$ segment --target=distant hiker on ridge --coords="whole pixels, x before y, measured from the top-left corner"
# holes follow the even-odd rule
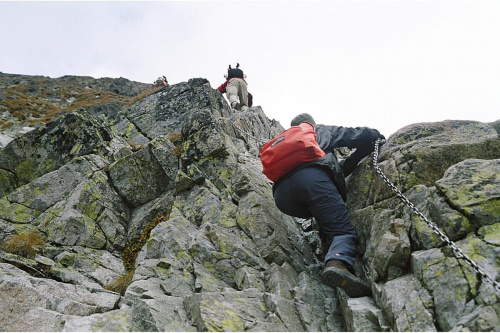
[[[247,84],[245,80],[246,75],[244,75],[243,71],[239,67],[239,63],[237,63],[236,68],[232,68],[229,64],[228,72],[223,76],[227,79],[220,87],[216,88],[222,93],[226,93],[227,98],[232,108],[236,110],[246,111],[250,107],[252,106],[252,95],[248,93],[247,88]]]
[[[162,86],[169,86],[166,76],[161,76],[163,77],[158,77],[158,78],[154,83],[155,87]]]

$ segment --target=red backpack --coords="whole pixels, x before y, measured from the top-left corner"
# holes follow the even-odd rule
[[[313,125],[307,122],[303,122],[297,126],[293,126],[269,141],[261,148],[260,153],[261,162],[263,166],[263,172],[271,181],[275,182],[283,176],[294,169],[307,162],[313,161],[326,155],[318,145],[315,130]]]

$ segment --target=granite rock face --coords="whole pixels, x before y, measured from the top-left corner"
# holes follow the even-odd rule
[[[303,220],[284,215],[274,205],[271,183],[264,177],[258,154],[262,143],[284,130],[278,122],[269,119],[258,105],[244,112],[231,110],[223,96],[204,79],[193,79],[158,90],[128,106],[112,101],[74,111],[9,141],[0,152],[0,243],[12,242],[16,236],[37,232],[45,238],[45,246],[34,256],[21,256],[3,246],[0,250],[0,326],[9,331],[434,331],[499,331],[500,296],[489,282],[477,275],[463,259],[456,259],[447,245],[388,188],[374,171],[372,159],[364,159],[348,180],[348,208],[361,240],[357,274],[370,283],[374,297],[350,298],[340,289],[332,289],[321,282],[322,259],[321,242],[313,220]],[[452,241],[493,279],[499,279],[500,123],[489,124],[461,121],[448,122],[410,125],[391,136],[381,148],[379,162],[382,170],[425,215],[440,227]]]
[[[495,291],[492,283],[479,276],[472,266],[462,259],[457,259],[453,254],[452,246],[456,246],[494,280],[499,280],[500,267],[499,263],[498,230],[500,219],[500,188],[499,184],[500,158],[499,122],[488,124],[469,121],[446,121],[438,123],[415,124],[405,127],[390,137],[382,147],[379,159],[380,168],[427,219],[450,239],[444,240],[406,204],[402,202],[374,171],[372,158],[364,160],[348,181],[350,192],[347,204],[361,240],[363,252],[362,259],[367,277],[371,281],[375,302],[383,311],[390,325],[394,330],[431,331],[469,330],[476,331],[495,331],[499,329],[499,292]]]

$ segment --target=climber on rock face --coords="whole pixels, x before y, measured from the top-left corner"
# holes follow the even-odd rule
[[[273,193],[276,205],[280,211],[288,215],[306,219],[314,217],[329,248],[324,258],[325,266],[322,276],[324,282],[332,288],[340,287],[351,297],[371,296],[371,290],[367,284],[355,275],[354,265],[358,249],[357,245],[358,241],[355,229],[351,221],[345,204],[346,196],[346,187],[344,178],[354,171],[359,161],[371,153],[374,149],[374,143],[378,138],[385,139],[377,130],[365,127],[353,128],[315,124],[313,117],[306,112],[295,117],[291,122],[291,126],[297,126],[303,122],[308,122],[314,126],[318,145],[325,152],[325,156],[297,167],[277,180],[273,186]],[[339,147],[356,148],[356,150],[343,160],[338,162],[334,154],[334,149]]]
[[[163,77],[158,77],[158,78],[154,83],[155,87],[160,86],[169,86],[166,76],[161,76]]]
[[[237,68],[233,68],[229,65],[227,74],[225,74],[226,80],[222,85],[217,88],[221,93],[226,93],[226,95],[232,108],[236,110],[246,111],[250,107],[252,106],[252,96],[248,93],[247,88],[247,83],[245,80],[246,76],[239,67],[239,62],[236,67]]]

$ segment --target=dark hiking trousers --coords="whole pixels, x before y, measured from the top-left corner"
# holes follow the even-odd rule
[[[357,238],[355,230],[350,220],[345,204],[340,195],[336,187],[330,178],[326,170],[316,167],[308,167],[295,172],[295,173],[279,182],[274,190],[274,197],[277,208],[285,214],[301,218],[315,218],[321,231],[326,238],[327,244],[331,242],[329,249],[325,257],[325,263],[330,260],[334,259],[342,261],[353,269],[357,251]]]

